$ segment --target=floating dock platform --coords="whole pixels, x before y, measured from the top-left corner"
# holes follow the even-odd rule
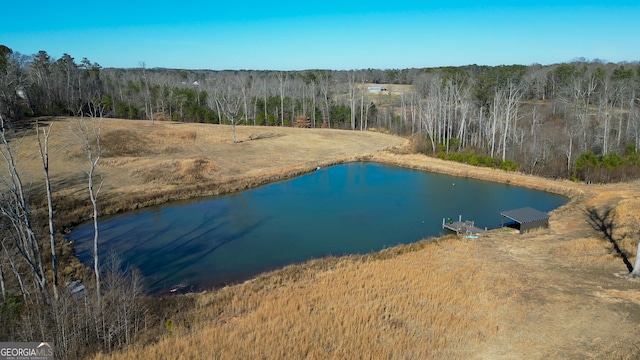
[[[453,221],[443,218],[442,228],[450,230],[455,232],[459,235],[464,235],[471,236],[479,234],[484,232],[485,230],[475,226],[473,221],[462,221],[462,216],[460,215],[458,221]]]

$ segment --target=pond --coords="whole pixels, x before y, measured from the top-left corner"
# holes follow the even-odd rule
[[[546,213],[566,203],[568,198],[558,195],[519,187],[371,163],[350,163],[321,169],[300,177],[229,195],[167,204],[100,219],[100,237],[99,248],[102,257],[114,250],[125,263],[140,270],[144,276],[150,293],[165,292],[179,284],[191,290],[199,290],[246,280],[260,273],[296,263],[329,255],[361,254],[441,235],[443,218],[473,220],[478,227],[496,228],[501,226],[501,211],[529,206]],[[75,242],[76,256],[89,265],[92,260],[93,225],[89,223],[78,227],[67,237]]]

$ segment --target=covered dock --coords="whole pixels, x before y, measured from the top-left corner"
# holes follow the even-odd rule
[[[501,212],[502,220],[502,227],[505,227],[505,217],[515,222],[521,234],[522,234],[533,229],[542,227],[547,228],[549,227],[549,220],[550,216],[546,213],[542,212],[530,207],[526,207],[522,208]]]

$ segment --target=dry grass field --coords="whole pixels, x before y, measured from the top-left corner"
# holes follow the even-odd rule
[[[551,213],[550,228],[523,234],[503,229],[491,231],[475,239],[449,237],[400,246],[373,254],[316,260],[275,271],[238,285],[197,294],[179,295],[196,303],[194,311],[175,319],[164,337],[115,354],[99,355],[98,359],[286,359],[640,359],[640,282],[624,276],[629,270],[593,221],[610,225],[612,237],[632,264],[640,228],[640,182],[605,185],[584,185],[474,167],[406,153],[407,140],[379,133],[313,129],[237,127],[239,143],[233,144],[230,126],[139,122],[105,119],[102,124],[104,156],[101,163],[104,184],[100,209],[106,214],[177,199],[239,190],[342,162],[365,160],[512,184],[565,194],[572,199],[569,204]],[[54,119],[51,140],[52,167],[59,219],[69,226],[88,217],[84,170],[86,162],[71,133],[74,119]],[[37,190],[41,172],[32,133],[16,140],[22,169]]]

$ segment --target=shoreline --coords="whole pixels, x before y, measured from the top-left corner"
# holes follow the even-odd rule
[[[230,286],[245,282],[263,274],[271,272],[271,270],[254,274],[249,277],[236,280],[226,284],[217,284],[211,287],[202,285],[201,283],[189,283],[189,286],[184,285],[176,286],[175,290],[169,284],[164,288],[146,289],[150,290],[149,295],[157,297],[158,296],[171,295],[177,293],[197,293],[211,290],[215,288]],[[321,168],[328,168],[345,164],[378,164],[382,166],[394,167],[398,169],[410,169],[425,173],[440,174],[444,174],[413,167],[401,166],[391,161],[377,161],[368,156],[347,161],[340,161],[335,164],[327,165]],[[303,176],[314,172],[322,167],[318,167],[309,171],[305,171],[286,174],[281,178],[237,191],[240,192],[249,191],[258,187],[282,181],[288,181],[296,177]],[[235,193],[234,192],[221,193],[214,195],[206,195],[176,200],[168,200],[167,202],[150,205],[150,207],[172,206],[175,202],[184,204],[194,200],[198,201],[217,196],[225,196]],[[429,239],[445,238],[456,234],[442,229],[439,233],[424,235],[402,243],[396,243],[392,246],[388,245],[385,248],[400,246],[418,242],[428,238]],[[565,206],[571,202],[571,198],[565,195],[552,192],[546,192],[563,198],[562,204],[553,209],[553,211]],[[497,224],[489,228],[484,227],[485,231],[491,231],[501,229],[499,221]],[[128,210],[120,213],[107,215],[110,216],[124,215],[133,210]],[[313,259],[322,259],[326,257],[333,256],[328,253],[325,255],[319,255]],[[290,265],[297,264],[295,263],[288,263],[277,266],[276,270]],[[376,253],[385,249],[381,248],[380,250],[368,251],[362,254]],[[346,253],[338,256],[339,257],[355,255]],[[82,262],[87,267],[89,263],[86,260]],[[446,174],[444,175],[455,177],[460,177],[455,175]],[[472,179],[468,174],[465,178]],[[138,209],[145,209],[145,207],[138,207]],[[518,186],[512,183],[511,186]],[[303,263],[309,260],[302,260]],[[86,247],[86,241],[83,242]],[[483,181],[489,182],[486,180],[478,180]],[[492,182],[498,184],[500,182]]]
[[[114,215],[133,210],[179,201],[186,201],[211,196],[219,196],[237,193],[273,183],[287,180],[314,172],[317,168],[321,168],[357,162],[368,162],[434,173],[516,186],[551,193],[567,197],[569,201],[563,206],[567,206],[578,197],[583,197],[588,190],[584,184],[572,182],[568,180],[556,180],[497,169],[478,167],[466,164],[447,161],[419,154],[399,154],[387,150],[377,153],[347,157],[310,165],[283,169],[267,175],[231,178],[220,181],[211,181],[200,184],[189,184],[182,187],[151,191],[146,194],[125,194],[137,200],[123,206],[120,199],[116,197],[116,201],[103,201],[101,208],[100,216]],[[65,228],[72,228],[91,219],[88,218],[63,224]]]

